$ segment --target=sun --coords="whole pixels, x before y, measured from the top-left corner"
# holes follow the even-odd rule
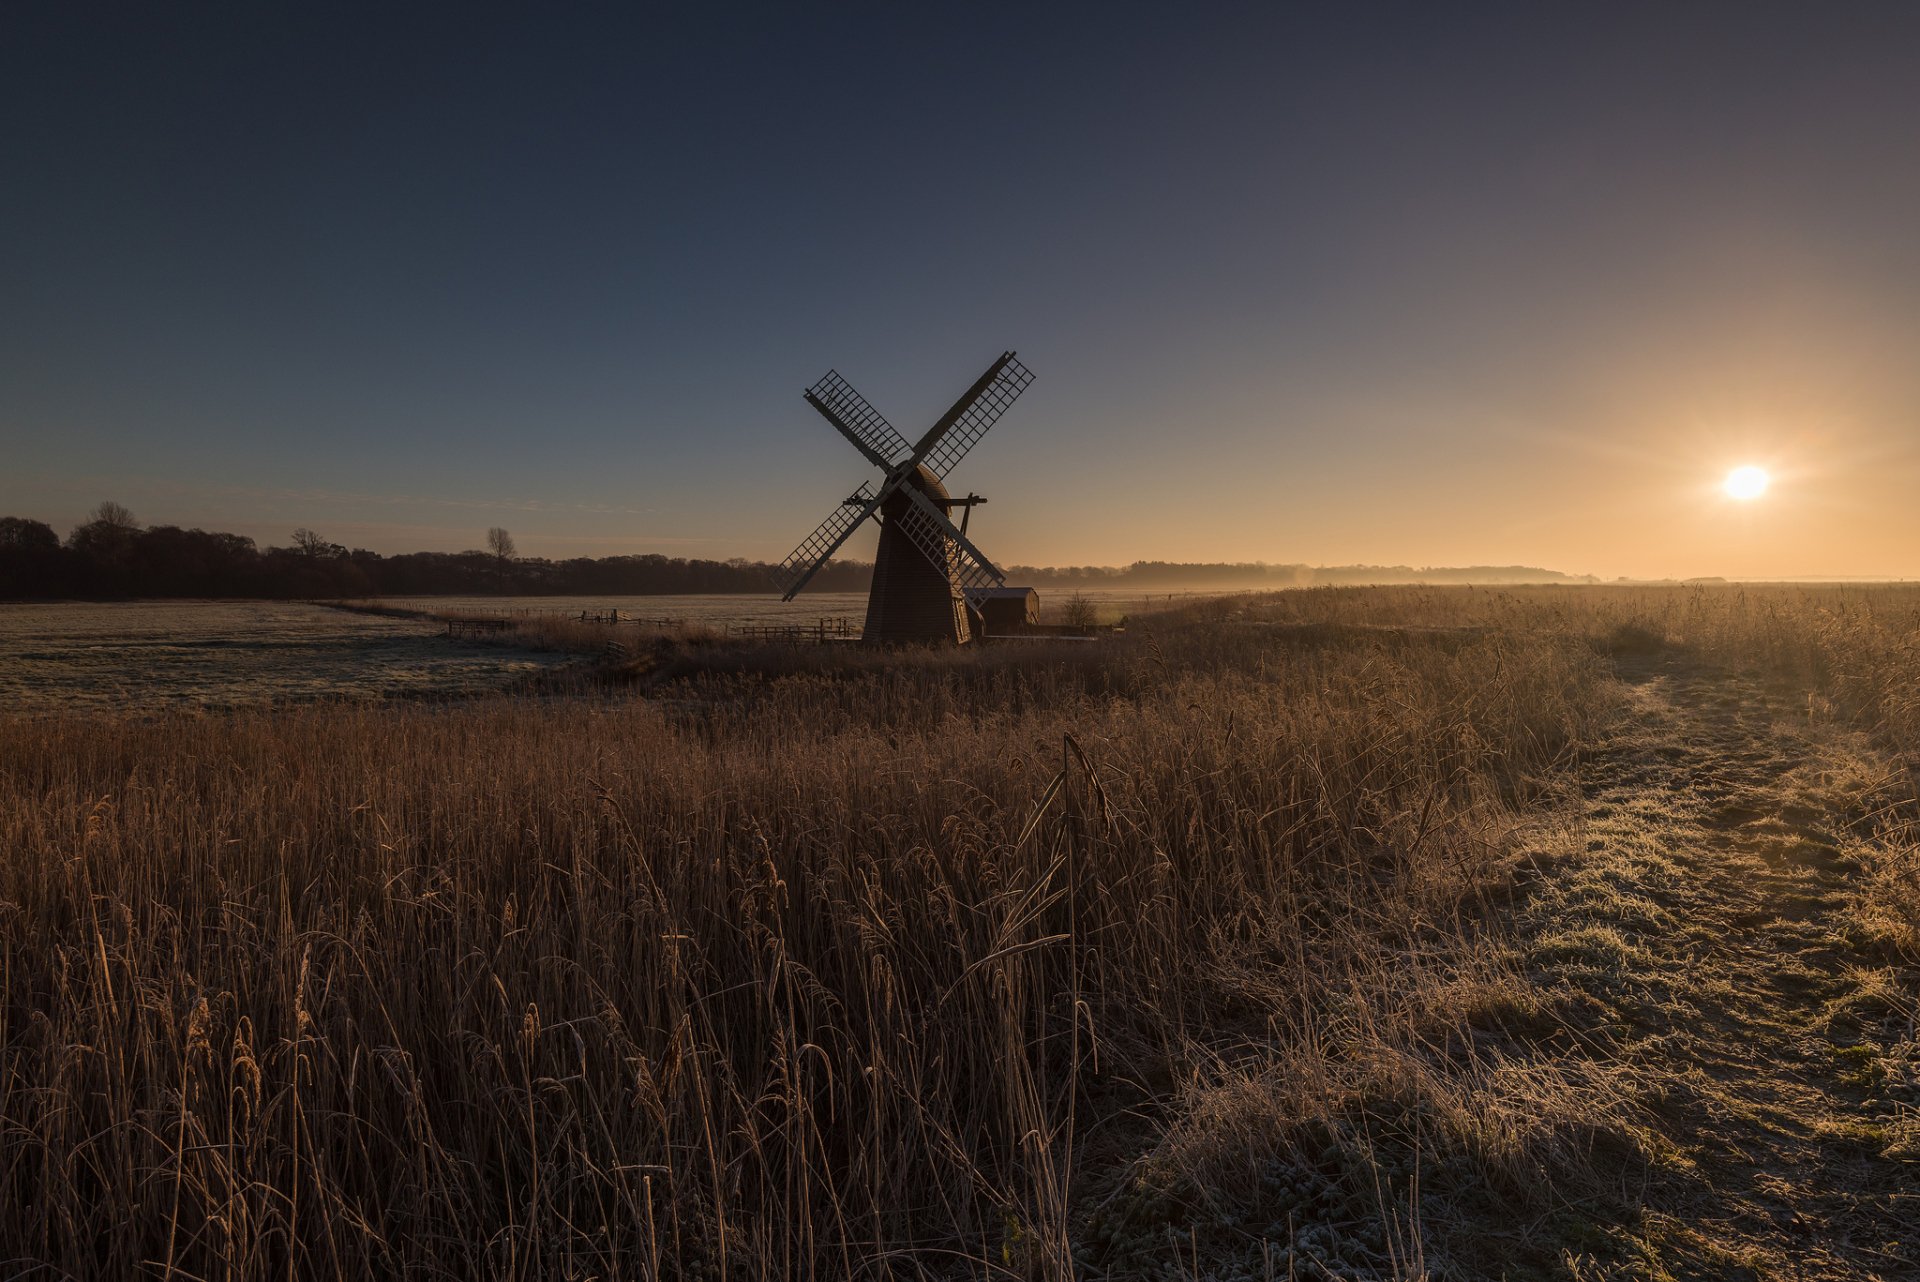
[[[1750,501],[1760,497],[1769,489],[1770,475],[1762,468],[1752,465],[1745,465],[1733,469],[1723,481],[1723,490],[1728,497],[1742,501]]]

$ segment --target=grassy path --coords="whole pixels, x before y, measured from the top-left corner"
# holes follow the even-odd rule
[[[1568,1016],[1598,1057],[1618,1067],[1641,1102],[1642,1163],[1621,1171],[1594,1224],[1601,1240],[1563,1257],[1575,1278],[1920,1279],[1920,1148],[1917,1144],[1912,975],[1864,946],[1855,911],[1863,836],[1847,822],[1873,764],[1860,747],[1808,732],[1805,712],[1747,682],[1670,654],[1636,661],[1626,670],[1632,709],[1621,733],[1589,768],[1578,839],[1585,848],[1538,887],[1527,908],[1535,965],[1567,1000]]]

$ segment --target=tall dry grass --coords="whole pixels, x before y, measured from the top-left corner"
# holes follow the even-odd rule
[[[610,643],[631,652],[665,643],[700,646],[724,643],[725,633],[700,621],[598,623],[564,615],[533,615],[509,618],[510,626],[497,633],[476,638],[510,646],[598,655],[608,650]],[[495,619],[499,616],[478,616],[453,613],[437,617]]]
[[[1488,1186],[1524,1203],[1562,1170],[1612,1106],[1604,1083],[1555,1079],[1551,1062],[1474,1052],[1472,1028],[1527,1013],[1500,955],[1496,897],[1510,882],[1528,810],[1549,801],[1608,712],[1606,638],[1722,617],[1652,597],[1413,590],[1301,593],[1193,607],[1142,623],[1114,644],[1063,652],[1035,644],[940,656],[805,652],[773,670],[729,647],[696,648],[650,670],[648,693],[427,705],[344,705],[213,716],[0,720],[0,1267],[54,1276],[867,1277],[1141,1272],[1185,1257],[1155,1236],[1194,1208],[1141,1203],[1148,1187],[1226,1207],[1291,1153],[1377,1123],[1458,1154]],[[1418,1236],[1391,1232],[1365,1249],[1380,1267],[1417,1274]]]

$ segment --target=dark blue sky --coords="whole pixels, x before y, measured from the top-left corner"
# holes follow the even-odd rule
[[[281,543],[296,524],[380,550],[471,547],[500,523],[531,553],[649,551],[778,558],[863,476],[863,464],[799,399],[800,388],[835,366],[912,437],[1004,347],[1017,347],[1040,381],[953,478],[988,495],[980,542],[1004,562],[1118,562],[1137,558],[1532,563],[1606,574],[1919,573],[1920,11],[1906,6],[1272,6],[346,7],[16,4],[0,20],[0,510],[68,525],[110,496],[145,520],[229,528]],[[1768,499],[1733,510],[1716,493],[1726,468],[1750,461],[1776,473]]]

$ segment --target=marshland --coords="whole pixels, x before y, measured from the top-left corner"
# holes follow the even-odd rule
[[[1094,1278],[1900,1276],[1915,1269],[1909,1163],[1920,1157],[1920,1052],[1913,1037],[1920,916],[1914,785],[1920,761],[1920,589],[1732,588],[1321,589],[1180,603],[1089,647],[1014,642],[950,652],[739,646],[706,634],[663,634],[630,659],[596,661],[547,692],[0,716],[0,1220],[6,1272],[25,1276],[898,1277]]]

